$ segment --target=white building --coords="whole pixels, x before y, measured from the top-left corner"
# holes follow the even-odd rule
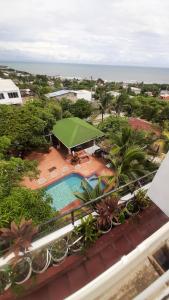
[[[131,87],[131,91],[135,93],[137,95],[139,95],[141,93],[141,89],[136,87]]]
[[[122,94],[120,92],[116,91],[112,91],[108,92],[110,95],[116,98],[120,96]]]
[[[46,97],[50,99],[52,98],[57,100],[61,100],[62,98],[66,98],[75,102],[76,100],[81,99],[85,99],[87,101],[92,101],[92,92],[87,90],[60,90],[58,91],[46,94]]]
[[[73,92],[76,93],[77,99],[85,99],[85,100],[90,102],[91,100],[92,102],[92,92],[87,90],[78,90]]]
[[[19,88],[18,88],[12,80],[8,79],[0,79],[0,104],[8,104],[6,105],[15,104],[22,104],[22,100]]]

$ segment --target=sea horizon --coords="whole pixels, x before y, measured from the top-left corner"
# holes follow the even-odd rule
[[[119,81],[128,82],[135,82],[156,83],[169,83],[169,67],[142,66],[118,65],[96,64],[89,64],[57,62],[39,62],[19,61],[13,62],[8,61],[4,61],[0,63],[0,64],[19,71],[25,71],[34,74],[39,74],[51,76],[58,76],[66,78],[91,79],[91,77],[96,80],[96,79],[101,78],[108,81],[112,81],[121,82]]]

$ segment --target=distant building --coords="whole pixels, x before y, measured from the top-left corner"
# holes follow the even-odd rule
[[[141,93],[141,89],[136,87],[131,87],[131,91],[137,95],[139,95]]]
[[[46,97],[50,99],[60,100],[64,98],[68,98],[68,99],[73,101],[74,103],[77,99],[77,95],[74,91],[68,90],[60,90],[58,91],[46,94]]]
[[[72,92],[76,93],[77,99],[85,99],[85,100],[90,102],[91,100],[92,102],[92,92],[87,90],[76,90],[78,91],[74,91]]]
[[[165,100],[169,100],[169,91],[167,90],[161,90],[160,93],[160,95],[159,95],[161,99]]]
[[[66,98],[73,101],[74,102],[78,100],[79,99],[85,99],[87,101],[92,101],[92,95],[91,91],[85,90],[60,90],[58,91],[46,94],[46,97],[50,99],[53,99],[60,100],[64,98]]]
[[[22,100],[19,88],[18,88],[12,80],[8,79],[0,79],[0,104],[4,104],[8,105],[13,104],[22,104]]]
[[[146,95],[150,97],[153,97],[153,93],[150,91],[148,91],[144,93],[146,94]]]
[[[116,98],[120,96],[122,94],[119,92],[115,91],[112,91],[108,92],[110,95]]]

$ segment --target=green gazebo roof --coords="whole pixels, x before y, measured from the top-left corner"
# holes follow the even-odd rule
[[[67,148],[72,148],[79,145],[83,144],[86,142],[102,137],[105,134],[99,130],[85,121],[76,117],[72,117],[74,118],[67,118],[57,121],[53,128],[52,132],[54,136],[60,140]]]

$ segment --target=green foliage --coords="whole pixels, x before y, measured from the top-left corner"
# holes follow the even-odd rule
[[[90,186],[86,180],[84,180],[81,182],[81,186],[83,190],[83,192],[81,193],[79,192],[75,193],[75,196],[79,199],[83,201],[84,203],[96,198],[102,195],[103,194],[103,190],[101,188],[101,179],[99,179],[99,181],[97,185],[93,188]]]
[[[85,248],[89,246],[94,242],[96,241],[99,235],[96,224],[96,220],[91,214],[86,217],[81,219],[81,224],[77,227],[75,227],[75,231],[76,231],[78,235],[83,236],[84,244],[84,246]]]
[[[108,135],[110,135],[118,132],[121,131],[122,128],[125,128],[130,125],[128,125],[128,119],[123,117],[124,118],[117,116],[111,116],[107,118],[104,121],[98,125],[98,128],[102,131]]]
[[[92,112],[92,108],[91,104],[87,101],[83,99],[81,99],[77,100],[74,104],[72,104],[70,112],[71,112],[73,116],[81,118],[81,119],[86,118],[90,116]]]
[[[50,146],[45,136],[48,135],[52,129],[55,123],[60,117],[61,112],[60,108],[56,102],[39,100],[34,100],[33,102],[29,102],[24,105],[25,106],[19,107],[3,105],[0,105],[0,120],[1,124],[0,129],[0,135],[1,137],[5,135],[7,137],[11,140],[11,147],[10,147],[12,151],[18,151],[24,152],[29,151],[33,149],[39,149],[41,148],[46,149]]]
[[[87,101],[83,99],[80,99],[78,100],[74,103],[70,100],[66,98],[63,98],[60,102],[62,109],[64,118],[68,117],[73,116],[81,118],[81,119],[86,118],[90,116],[92,112],[92,108],[91,104]]]
[[[31,178],[35,177],[38,174],[37,169],[37,165],[36,161],[30,161],[12,157],[8,160],[0,160],[0,199],[10,194],[12,188],[18,186],[22,178],[26,175],[30,177]]]
[[[107,88],[104,86],[99,86],[96,91],[94,96],[96,100],[97,100],[99,104],[99,108],[101,112],[102,116],[102,123],[103,121],[104,114],[107,109],[111,109],[111,108],[113,105],[113,100],[112,96],[108,93]]]
[[[10,138],[6,137],[8,136],[3,136],[1,137],[0,138],[0,159],[4,158],[6,156],[9,149],[11,145],[11,141]]]
[[[52,201],[51,197],[46,195],[43,190],[31,190],[24,187],[16,187],[11,190],[9,195],[1,199],[0,204],[0,227],[8,227],[11,222],[14,221],[19,224],[23,216],[26,219],[32,219],[34,224],[40,224],[50,218],[54,216],[54,209],[51,207]]]

